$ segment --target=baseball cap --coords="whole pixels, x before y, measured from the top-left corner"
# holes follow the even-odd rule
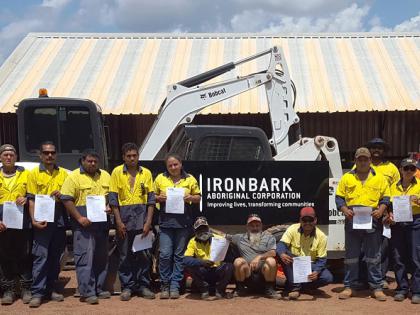
[[[382,146],[386,149],[390,146],[381,138],[373,138],[367,143],[367,147],[370,148],[374,146]]]
[[[254,213],[252,214],[250,214],[247,219],[247,224],[248,224],[254,221],[258,221],[262,223],[262,221],[259,215]]]
[[[413,166],[417,167],[417,163],[416,160],[410,158],[406,158],[401,161],[401,167],[409,166]]]
[[[12,151],[16,153],[16,150],[14,146],[10,144],[3,144],[5,145],[1,145],[0,148],[0,154],[6,151]]]
[[[300,210],[300,218],[307,217],[311,217],[315,218],[316,216],[316,214],[314,208],[310,207],[305,207]]]
[[[362,156],[369,158],[371,158],[371,154],[368,148],[364,147],[361,147],[357,149],[355,153],[355,159],[356,159]]]
[[[196,230],[201,226],[208,226],[208,223],[206,218],[204,217],[197,217],[195,222],[193,226],[194,230]]]

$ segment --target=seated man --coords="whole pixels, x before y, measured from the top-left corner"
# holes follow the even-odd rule
[[[205,300],[209,299],[209,286],[215,286],[216,290],[215,299],[230,298],[233,296],[226,293],[226,287],[231,279],[233,272],[233,266],[231,263],[217,262],[210,261],[210,250],[212,238],[221,238],[223,237],[211,233],[209,229],[208,223],[205,217],[198,217],[194,224],[195,235],[189,242],[184,255],[184,265],[186,269],[191,275],[194,281],[201,293],[201,298]]]
[[[269,298],[278,298],[275,288],[275,284],[277,269],[277,264],[275,258],[276,241],[273,235],[268,232],[262,230],[262,219],[256,214],[250,214],[247,220],[247,232],[243,234],[227,235],[227,237],[238,249],[240,257],[235,259],[234,264],[234,272],[236,280],[236,294],[240,296],[246,295],[248,288],[254,291],[263,291],[265,296]]]
[[[277,254],[280,258],[280,262],[287,278],[286,285],[286,289],[289,299],[297,299],[300,295],[300,289],[315,289],[327,285],[333,281],[333,275],[326,269],[327,255],[327,237],[320,229],[316,227],[317,220],[315,210],[311,207],[301,208],[300,215],[300,223],[291,225],[285,232],[277,246]],[[308,277],[308,283],[293,283],[293,257],[297,256],[311,256],[312,266],[312,272]]]

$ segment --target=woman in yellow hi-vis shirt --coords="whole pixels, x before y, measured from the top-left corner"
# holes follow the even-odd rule
[[[192,208],[192,204],[198,204],[201,199],[201,193],[197,181],[192,175],[185,172],[182,167],[182,160],[177,154],[168,154],[165,159],[165,163],[167,171],[158,175],[155,180],[154,185],[154,189],[156,196],[156,202],[160,203],[159,218],[159,241],[160,247],[159,266],[161,285],[161,299],[166,299],[170,298],[175,299],[179,298],[179,292],[180,282],[183,278],[183,256],[187,242],[189,238],[194,218]],[[177,204],[178,199],[183,197],[183,202]]]
[[[394,270],[398,286],[395,292],[394,300],[399,301],[403,301],[407,296],[410,290],[410,287],[407,274],[411,261],[412,265],[411,290],[413,304],[420,304],[420,180],[415,178],[416,166],[416,161],[413,159],[404,159],[401,163],[401,169],[402,179],[391,186],[391,199],[393,211],[390,216],[392,221],[391,230],[392,232],[391,243],[394,260]],[[396,200],[398,196],[409,196],[412,212],[412,218],[398,218],[397,211],[402,211],[398,207]],[[396,221],[408,221],[406,222],[394,222]]]

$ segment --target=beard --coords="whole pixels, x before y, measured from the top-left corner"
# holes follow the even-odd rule
[[[257,246],[259,245],[261,240],[262,232],[253,232],[255,233],[249,232],[249,236],[250,242],[252,246]]]

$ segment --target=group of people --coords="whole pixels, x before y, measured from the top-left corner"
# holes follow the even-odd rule
[[[151,288],[150,270],[152,261],[150,249],[135,250],[133,244],[137,238],[148,238],[153,231],[153,212],[158,211],[158,240],[159,244],[158,265],[160,284],[160,299],[176,299],[180,297],[180,285],[187,273],[193,280],[193,286],[204,300],[230,298],[256,292],[271,298],[279,298],[275,288],[278,265],[282,266],[286,279],[285,296],[290,299],[298,299],[302,290],[316,289],[332,282],[333,278],[327,267],[327,236],[316,226],[317,218],[314,208],[307,207],[300,210],[299,222],[288,227],[279,242],[267,231],[263,231],[263,222],[258,214],[250,214],[246,222],[246,232],[241,234],[223,234],[211,228],[205,217],[195,217],[194,205],[201,201],[200,188],[195,178],[183,169],[181,157],[169,153],[165,158],[166,171],[153,178],[150,170],[140,165],[137,144],[125,143],[122,148],[123,164],[116,167],[111,174],[99,168],[99,156],[94,150],[87,150],[82,153],[80,167],[70,173],[57,165],[57,152],[53,142],[43,142],[40,147],[40,165],[29,171],[16,165],[17,153],[12,145],[7,144],[0,146],[0,161],[2,165],[0,175],[0,289],[3,293],[1,305],[11,305],[18,296],[31,307],[39,307],[44,300],[63,301],[64,297],[56,286],[60,268],[60,262],[66,243],[66,230],[70,225],[73,236],[73,249],[78,288],[82,301],[92,305],[111,296],[105,287],[108,264],[109,222],[112,213],[116,231],[116,241],[119,258],[118,272],[121,285],[120,299],[127,302],[135,294],[147,299],[155,299],[155,294]],[[420,303],[420,182],[415,178],[416,162],[411,159],[403,159],[400,170],[384,159],[386,144],[382,139],[373,139],[367,148],[359,148],[355,153],[355,168],[344,175],[339,183],[336,195],[337,206],[345,215],[346,251],[344,289],[338,297],[344,300],[352,296],[354,290],[366,278],[376,300],[386,300],[383,292],[388,266],[381,268],[381,263],[386,263],[387,249],[382,233],[384,224],[391,226],[391,250],[398,287],[394,299],[401,302],[411,293],[413,303]],[[393,215],[393,196],[410,195],[413,221],[395,223]],[[48,195],[55,199],[54,219],[49,222],[36,220],[35,205],[38,195]],[[23,211],[22,229],[7,228],[3,220],[3,209],[6,202],[12,202]],[[211,261],[211,243],[223,238],[234,248],[231,260]],[[294,281],[293,262],[299,256],[310,256],[311,272],[305,281]],[[356,208],[370,207],[373,220],[371,229],[352,229]],[[103,196],[106,220],[100,221],[89,219],[89,199]],[[168,200],[180,189],[183,195],[183,210],[175,210],[176,202]],[[367,277],[362,276],[359,266],[363,260],[367,266]],[[227,285],[234,279],[236,287],[233,293],[226,290]]]

